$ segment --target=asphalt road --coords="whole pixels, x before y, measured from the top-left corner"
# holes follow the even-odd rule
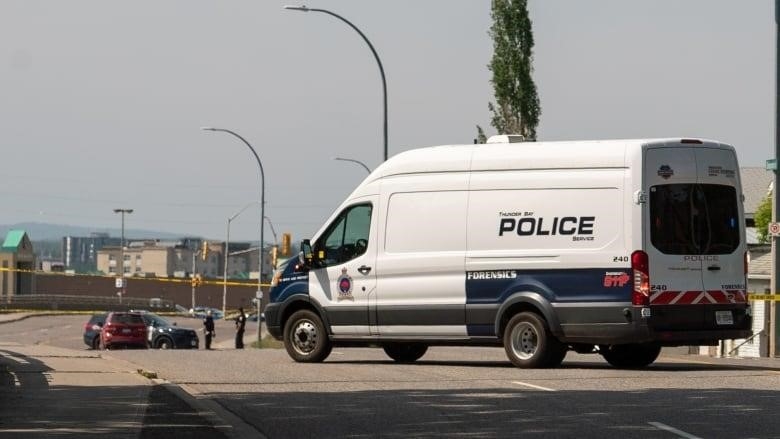
[[[748,360],[730,361],[678,354],[680,350],[665,352],[652,367],[639,371],[614,370],[600,356],[569,354],[560,368],[545,370],[525,370],[512,367],[500,348],[433,347],[419,362],[409,365],[394,364],[381,349],[337,348],[323,364],[301,364],[291,361],[284,350],[233,350],[230,322],[222,322],[217,331],[222,348],[214,351],[115,351],[98,353],[131,363],[185,389],[197,401],[209,404],[222,419],[210,419],[209,424],[228,423],[244,435],[274,438],[374,437],[472,437],[685,438],[741,437],[750,438],[780,438],[780,418],[775,415],[780,404],[780,369],[773,364]],[[64,316],[44,320],[37,318],[0,326],[0,341],[20,341],[86,351],[80,337],[85,317]],[[188,413],[184,405],[176,410],[164,410],[159,419],[167,419],[165,413]],[[209,437],[207,428],[200,428],[193,437]],[[176,400],[164,393],[169,402],[156,404],[165,408]],[[155,418],[147,416],[145,427]]]

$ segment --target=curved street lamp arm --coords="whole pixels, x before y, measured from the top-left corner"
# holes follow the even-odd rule
[[[260,169],[261,177],[261,182],[264,186],[264,173],[262,164],[258,154],[248,141],[238,134],[228,129],[208,127],[203,127],[202,130],[212,131],[219,132],[225,132],[230,134],[236,137],[242,141],[250,150],[256,159]]]
[[[335,157],[334,160],[346,161],[355,163],[361,166],[370,174],[371,172],[370,168],[362,162],[354,159]]]
[[[387,100],[387,89],[385,73],[382,63],[373,45],[362,31],[347,19],[331,11],[317,8],[309,8],[305,6],[284,6],[285,9],[302,11],[305,12],[311,11],[316,12],[321,12],[332,16],[342,21],[348,25],[353,29],[361,36],[368,46],[377,62],[380,72],[382,82],[383,94],[384,126],[384,160],[386,161],[388,157],[388,139]]]
[[[256,201],[249,203],[243,207],[238,211],[232,215],[228,218],[228,222],[230,222],[240,215],[244,211],[251,206],[256,204],[260,204]]]

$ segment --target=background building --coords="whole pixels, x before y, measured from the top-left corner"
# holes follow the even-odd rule
[[[121,238],[112,238],[106,233],[93,233],[88,237],[81,237],[67,236],[62,238],[62,256],[64,269],[70,271],[77,273],[93,273],[97,271],[97,252],[107,246],[117,246],[121,245]]]
[[[122,272],[127,277],[165,277],[186,278],[196,274],[208,279],[221,279],[224,274],[224,260],[225,242],[212,242],[191,238],[185,238],[177,241],[162,241],[148,240],[127,242],[123,252],[119,245],[105,246],[97,251],[96,270],[106,275],[115,276]],[[229,279],[257,279],[258,256],[257,247],[245,242],[230,242],[229,247],[228,267],[227,274]],[[273,274],[270,253],[273,246],[267,244],[264,262],[264,280],[268,281]],[[204,242],[208,250],[204,259],[203,254]]]
[[[35,277],[33,273],[35,266],[35,257],[31,241],[24,230],[12,230],[8,232],[0,250],[0,296],[7,299],[14,295],[33,294],[35,291]]]

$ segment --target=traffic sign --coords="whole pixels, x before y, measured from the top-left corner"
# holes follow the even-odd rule
[[[117,277],[115,280],[115,287],[118,288],[122,288],[124,279],[121,277]]]
[[[768,226],[768,231],[770,235],[775,236],[776,236],[780,235],[780,222],[770,222]]]

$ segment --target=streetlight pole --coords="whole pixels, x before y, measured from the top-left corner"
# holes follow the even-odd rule
[[[321,12],[332,16],[344,22],[357,32],[363,39],[370,49],[378,65],[382,81],[383,99],[383,104],[384,124],[383,128],[384,146],[384,161],[386,161],[388,157],[388,139],[387,90],[385,73],[380,59],[375,49],[363,32],[352,23],[343,17],[329,10],[314,8],[309,8],[305,6],[284,6],[284,9],[301,11],[304,12]]]
[[[264,218],[268,223],[274,238],[274,244],[277,245],[278,245],[278,240],[276,232],[272,223],[269,217],[267,216],[264,217]]]
[[[237,133],[227,129],[208,127],[202,127],[201,130],[219,132],[224,132],[232,135],[242,141],[250,150],[256,159],[260,171],[261,185],[261,191],[260,208],[261,212],[260,231],[258,275],[257,308],[257,326],[256,330],[258,344],[261,340],[261,321],[260,317],[261,313],[262,293],[262,281],[263,259],[264,252],[263,247],[264,235],[263,237],[264,223],[263,218],[265,217],[264,212],[265,183],[262,163],[257,153],[250,143]]]
[[[120,258],[120,272],[121,284],[120,303],[126,292],[126,280],[124,274],[124,251],[125,241],[124,237],[125,219],[125,214],[131,214],[133,211],[133,209],[120,208],[115,208],[112,212],[121,214],[121,235]]]
[[[780,0],[775,0],[776,44],[776,72],[775,92],[776,96],[775,105],[775,164],[780,158]],[[769,351],[767,356],[772,357],[780,356],[780,324],[776,321],[780,316],[780,303],[770,301]],[[778,237],[772,237],[771,242],[772,265],[770,286],[772,295],[778,294],[778,277],[780,273],[780,255],[778,251]],[[773,204],[772,209],[772,222],[780,221],[780,203],[778,197],[780,178],[780,172],[775,165],[772,195]]]
[[[229,252],[230,232],[230,226],[231,222],[245,210],[249,207],[258,203],[256,202],[251,202],[246,205],[234,214],[227,218],[227,226],[224,256],[223,279],[223,306],[222,308],[223,316],[226,315],[226,306],[227,284],[227,273]]]
[[[196,272],[196,258],[199,254],[201,250],[196,250],[192,252],[192,269],[190,277],[191,279],[191,309],[194,314],[196,299],[196,281],[197,277]]]
[[[355,163],[361,166],[370,174],[371,172],[370,168],[362,162],[354,159],[344,158],[338,157],[334,157],[334,160],[344,161],[351,162]]]

